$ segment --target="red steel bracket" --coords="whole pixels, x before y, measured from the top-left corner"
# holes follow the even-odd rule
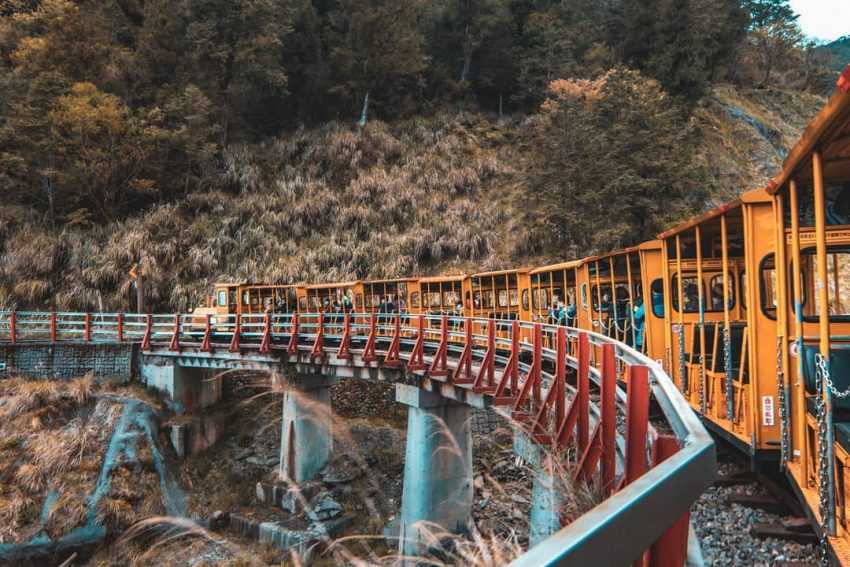
[[[468,384],[473,382],[472,371],[472,355],[473,347],[472,318],[464,318],[464,347],[458,362],[453,382],[457,384]]]
[[[627,387],[627,403],[626,454],[625,472],[626,476],[626,484],[631,483],[645,473],[647,469],[646,454],[649,419],[649,400],[650,396],[648,376],[648,368],[644,366],[630,366],[629,371],[629,377]]]
[[[261,342],[259,349],[259,354],[266,354],[270,351],[271,345],[271,332],[272,328],[271,321],[271,314],[267,311],[264,316],[264,327],[263,334]]]
[[[614,491],[616,479],[616,442],[617,426],[616,403],[617,373],[615,354],[615,348],[613,344],[605,344],[602,351],[601,386],[601,418],[602,436],[601,440],[603,453],[602,458],[603,489],[607,495]]]
[[[241,330],[241,314],[237,313],[235,316],[235,320],[233,332],[231,342],[229,348],[229,352],[234,353],[239,353],[241,349],[240,350]]]
[[[17,313],[13,310],[10,315],[9,326],[10,324],[10,340],[13,345],[17,342]]]
[[[376,351],[377,323],[376,316],[373,312],[370,317],[370,326],[369,333],[363,353],[362,358],[364,362],[371,362],[377,360]]]
[[[287,348],[288,355],[298,355],[299,335],[299,328],[300,322],[298,313],[294,313],[291,320],[290,339]]]
[[[425,317],[421,313],[418,317],[417,328],[417,336],[416,341],[410,355],[408,362],[408,370],[415,371],[420,371],[426,368],[424,361],[425,322]]]
[[[391,367],[401,366],[402,362],[399,356],[400,352],[401,328],[400,320],[401,316],[396,314],[395,321],[395,326],[390,345],[384,360],[384,364]]]
[[[212,352],[211,341],[211,334],[212,330],[211,325],[211,314],[207,313],[205,320],[205,331],[203,339],[201,346],[201,352]]]
[[[91,342],[92,337],[91,328],[91,321],[92,321],[90,313],[86,313],[84,319],[84,342]]]
[[[448,375],[447,357],[449,332],[448,331],[448,317],[443,315],[441,319],[441,327],[440,342],[427,374],[432,377],[444,377]]]
[[[685,564],[687,556],[687,547],[689,524],[689,513],[685,512],[653,545],[650,552],[650,567],[678,567]],[[657,438],[655,445],[655,466],[676,454],[680,449],[678,440],[673,436],[662,435]]]
[[[143,352],[149,352],[151,349],[151,342],[153,330],[153,318],[151,314],[148,314],[146,318],[146,326],[145,331],[142,342],[141,348]]]
[[[533,398],[534,403],[539,403],[540,395],[540,375],[542,364],[542,326],[538,323],[534,323],[532,336],[533,342],[533,358],[531,368],[526,378],[522,388],[514,404],[513,411],[514,418],[520,419],[529,414],[523,410],[525,403]]]
[[[173,333],[169,347],[170,351],[180,352],[179,334],[180,336],[180,314],[176,314],[175,317]]]
[[[124,338],[124,317],[123,313],[117,313],[117,338],[118,342],[123,342]]]
[[[50,336],[51,342],[57,342],[57,316],[55,312],[50,312],[49,322]]]
[[[503,371],[502,377],[494,394],[493,405],[509,405],[514,403],[515,397],[519,395],[518,387],[519,367],[519,347],[520,335],[519,324],[516,320],[512,322],[511,333],[511,353],[508,361]],[[505,392],[510,382],[510,396],[506,396]]]
[[[345,360],[348,360],[352,358],[350,351],[350,332],[351,330],[350,315],[347,311],[344,316],[344,329],[343,334],[337,354],[337,358]]]
[[[318,319],[316,333],[316,337],[310,353],[311,358],[322,358],[324,355],[324,313],[319,312],[318,315]]]

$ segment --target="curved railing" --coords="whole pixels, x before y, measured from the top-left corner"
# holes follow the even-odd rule
[[[588,480],[600,474],[605,500],[513,562],[516,566],[569,565],[627,565],[645,554],[652,565],[683,565],[687,547],[688,509],[713,480],[715,457],[711,438],[661,366],[630,347],[605,336],[579,329],[513,321],[413,314],[256,314],[235,316],[85,313],[0,312],[0,343],[137,343],[144,352],[162,355],[226,356],[232,359],[245,352],[295,362],[394,368],[418,375],[427,381],[445,382],[486,397],[499,412],[519,422],[533,441],[569,461],[577,480]],[[650,423],[649,410],[651,402],[661,415]],[[592,395],[600,401],[590,404]]]

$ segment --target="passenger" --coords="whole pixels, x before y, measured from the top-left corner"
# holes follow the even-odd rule
[[[563,326],[568,326],[567,318],[567,310],[563,302],[559,302],[558,307],[558,325]]]
[[[342,300],[342,308],[345,313],[351,313],[353,310],[353,304],[351,296],[351,292],[350,290],[344,294]]]
[[[635,301],[634,314],[635,336],[635,346],[636,350],[643,352],[644,333],[645,323],[645,311],[643,299],[639,297]]]
[[[547,317],[547,324],[553,325],[558,324],[559,314],[559,309],[557,303],[552,303],[549,307]]]
[[[386,302],[387,313],[396,313],[397,311],[397,306],[393,301],[391,297],[387,297],[387,304]]]
[[[566,325],[572,327],[576,326],[575,325],[577,311],[575,303],[570,303],[566,308],[565,312],[566,316]]]

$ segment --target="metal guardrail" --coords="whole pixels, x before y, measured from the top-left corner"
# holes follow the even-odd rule
[[[582,459],[575,462],[577,476],[599,474],[610,480],[607,499],[511,563],[517,567],[615,565],[628,565],[645,553],[651,565],[682,565],[685,560],[689,507],[713,481],[715,458],[713,441],[663,368],[639,352],[604,335],[579,329],[513,321],[412,314],[315,313],[230,315],[7,312],[0,312],[0,343],[139,343],[144,351],[251,352],[301,359],[330,357],[341,363],[353,356],[363,365],[398,365],[434,379],[444,380],[490,397],[502,412],[524,422],[531,438],[557,452],[563,449],[562,440],[576,444]],[[595,443],[605,435],[615,435],[616,402],[626,414],[626,444]],[[663,414],[669,432],[659,431],[648,423],[649,394]],[[590,383],[598,389],[600,408],[589,407]],[[618,480],[613,462],[615,451],[625,465]],[[589,432],[589,414],[594,412],[600,432]],[[576,386],[566,383],[567,367],[575,372]],[[626,382],[626,388],[610,386]]]

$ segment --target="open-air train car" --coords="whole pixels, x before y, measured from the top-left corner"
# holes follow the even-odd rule
[[[775,460],[779,447],[779,420],[777,407],[775,319],[768,314],[773,310],[772,255],[774,244],[774,211],[770,196],[763,190],[754,190],[723,206],[662,234],[665,329],[665,364],[693,407],[703,415],[710,426],[756,460]],[[660,353],[652,352],[654,358],[661,358]]]
[[[772,273],[765,287],[774,282],[775,309],[760,309],[775,322],[776,331],[773,338],[781,349],[776,361],[788,408],[782,445],[782,458],[794,486],[821,527],[830,537],[831,548],[842,563],[850,565],[850,529],[848,525],[850,484],[850,69],[848,65],[836,91],[789,154],[780,173],[769,186],[776,212],[775,235],[779,245],[766,263]]]

